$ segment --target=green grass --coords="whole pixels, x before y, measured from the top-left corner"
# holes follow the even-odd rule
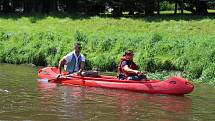
[[[59,59],[61,58],[71,50],[71,46],[77,41],[80,41],[83,45],[83,49],[82,53],[87,57],[87,61],[88,69],[96,68],[102,71],[116,71],[117,65],[120,57],[127,48],[135,51],[135,62],[140,65],[141,69],[154,74],[148,74],[153,78],[158,78],[165,77],[165,75],[174,75],[179,72],[186,78],[198,82],[215,83],[215,30],[215,16],[209,16],[176,15],[176,16],[169,15],[145,17],[135,17],[137,18],[130,17],[112,18],[106,17],[72,16],[56,15],[48,16],[44,15],[30,16],[14,16],[9,15],[5,16],[0,16],[0,62],[13,63],[19,64],[24,63],[32,63],[39,66],[43,66],[52,65],[57,66]]]
[[[209,8],[208,13],[215,13],[215,9],[210,9]]]

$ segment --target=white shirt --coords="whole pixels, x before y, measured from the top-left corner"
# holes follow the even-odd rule
[[[80,55],[81,57],[81,62],[85,62],[85,58],[84,55],[80,54],[78,57],[75,52],[75,51],[68,53],[67,55],[63,57],[66,61],[66,64],[72,60],[73,54],[76,56],[74,56],[76,60],[75,68],[74,70],[75,72],[80,70],[77,69],[79,69],[78,64],[78,59]],[[66,68],[66,65],[63,67]]]

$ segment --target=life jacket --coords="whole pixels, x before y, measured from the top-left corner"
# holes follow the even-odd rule
[[[74,69],[75,71],[76,62],[76,58],[74,52],[72,55],[72,59],[66,64],[64,68],[65,68],[66,71],[70,73],[74,73],[75,72]],[[80,69],[81,63],[81,54],[78,58],[78,64],[77,62],[78,66],[78,71]]]
[[[118,66],[118,76],[121,77],[119,76],[124,76],[126,80],[128,76],[135,76],[138,74],[132,73],[131,73],[124,71],[123,67],[122,66],[122,62],[125,61],[129,61],[129,64],[131,64],[127,66],[131,69],[137,70],[138,68],[138,66],[131,60],[126,59],[125,56],[123,56],[120,61],[120,62]]]

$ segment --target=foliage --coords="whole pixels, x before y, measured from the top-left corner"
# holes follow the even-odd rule
[[[170,10],[174,10],[175,8],[175,4],[173,3],[170,2],[172,1],[162,1],[160,4],[160,9],[161,11]]]
[[[153,15],[155,11],[157,11],[159,5],[160,10],[173,10],[175,6],[174,5],[175,2],[179,2],[180,1],[172,0],[120,0],[0,0],[0,12],[3,13],[7,13],[24,14],[40,13],[44,14],[57,13],[61,12],[62,13],[76,13],[90,15],[98,15],[102,13],[104,13],[103,14],[112,9],[112,15],[116,17],[122,16],[124,11],[129,13],[129,15],[133,15],[137,13],[140,14],[149,15]],[[205,15],[209,12],[207,12],[207,8],[214,8],[214,0],[185,0],[183,5],[185,9],[194,13],[199,14]],[[32,18],[32,22],[36,21]],[[157,3],[159,2],[160,4]]]
[[[198,80],[204,82],[211,82],[215,80],[214,68],[215,58],[215,43],[214,18],[193,19],[191,22],[190,17],[182,16],[180,18],[176,17],[171,19],[165,18],[164,19],[153,17],[147,17],[143,19],[119,18],[118,19],[94,17],[80,19],[66,18],[59,18],[47,16],[43,16],[42,19],[39,19],[32,23],[31,18],[25,17],[13,19],[0,19],[0,61],[2,62],[18,64],[25,63],[32,63],[38,66],[43,66],[52,65],[57,66],[59,60],[72,49],[72,45],[77,41],[81,42],[83,46],[82,53],[87,57],[87,69],[97,69],[103,71],[116,71],[119,60],[123,53],[127,49],[131,49],[135,51],[134,61],[140,66],[140,70],[143,70],[152,73],[169,72],[181,72],[183,76],[191,80]]]

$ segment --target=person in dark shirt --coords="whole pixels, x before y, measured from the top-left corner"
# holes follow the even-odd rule
[[[134,57],[133,51],[129,50],[128,49],[122,57],[118,66],[118,78],[121,80],[127,79],[128,80],[133,80],[137,81],[142,80],[146,80],[146,77],[142,72],[138,71],[138,67],[133,61],[133,55]]]

